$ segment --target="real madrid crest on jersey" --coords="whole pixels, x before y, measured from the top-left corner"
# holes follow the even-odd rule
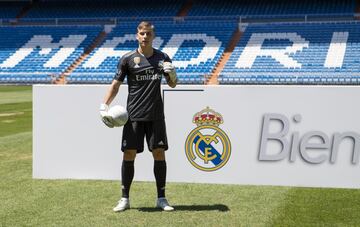
[[[223,123],[223,119],[222,115],[207,107],[207,108],[195,114],[193,118],[193,122],[198,126],[191,131],[186,140],[185,147],[186,156],[192,165],[197,168],[204,171],[214,171],[219,169],[225,165],[229,159],[231,152],[231,144],[229,139],[226,133],[221,129],[218,126]]]
[[[158,66],[159,68],[163,68],[164,62],[163,60],[162,60],[158,62]]]
[[[134,68],[139,68],[140,67],[139,64],[141,59],[139,58],[141,57],[134,57],[133,60],[135,64]]]

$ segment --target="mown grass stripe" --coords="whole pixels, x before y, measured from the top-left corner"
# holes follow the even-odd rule
[[[12,103],[0,104],[0,137],[26,131],[32,131],[32,102],[19,102],[17,103]]]

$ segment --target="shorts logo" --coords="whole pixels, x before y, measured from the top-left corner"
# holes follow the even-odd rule
[[[134,68],[139,68],[140,66],[139,65],[140,61],[140,57],[134,57],[133,62],[134,60],[135,65]]]
[[[226,164],[229,159],[231,152],[231,144],[229,139],[226,133],[221,129],[218,126],[223,123],[223,119],[222,115],[207,107],[194,115],[193,120],[197,127],[191,131],[186,140],[185,145],[185,149],[186,155],[190,163],[195,167],[203,171],[208,171],[208,172],[217,170],[221,168]]]

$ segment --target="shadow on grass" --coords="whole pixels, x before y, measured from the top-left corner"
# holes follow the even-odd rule
[[[220,204],[215,204],[213,205],[178,205],[173,206],[176,212],[177,211],[216,211],[225,212],[229,211],[229,209],[226,205]],[[138,210],[144,212],[161,212],[162,210],[158,208],[143,207],[139,207]]]

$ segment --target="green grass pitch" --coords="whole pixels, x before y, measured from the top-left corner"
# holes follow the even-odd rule
[[[177,211],[170,213],[162,212],[154,208],[156,191],[154,182],[135,182],[131,191],[131,202],[132,208],[122,213],[114,213],[112,209],[120,195],[120,182],[112,181],[66,180],[32,180],[32,88],[28,86],[0,86],[0,226],[176,226],[350,226],[360,226],[360,190],[282,187],[198,184],[168,183],[167,188],[167,197]]]

